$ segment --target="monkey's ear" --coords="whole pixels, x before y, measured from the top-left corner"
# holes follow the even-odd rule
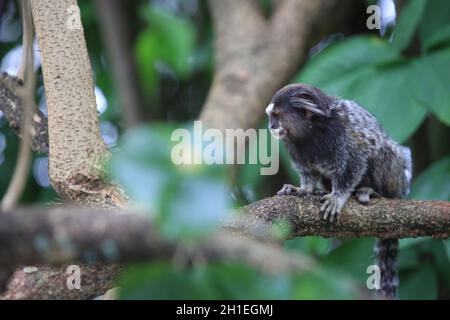
[[[294,96],[290,98],[289,103],[294,107],[299,109],[303,109],[305,112],[320,116],[327,116],[324,112],[324,111],[320,109],[320,107],[305,95],[301,94],[303,95],[298,96]]]

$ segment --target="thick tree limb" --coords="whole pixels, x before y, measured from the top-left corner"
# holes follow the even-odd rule
[[[271,227],[274,222],[287,221],[292,227],[288,238],[309,235],[317,235],[327,237],[352,238],[368,236],[382,238],[400,238],[424,236],[431,236],[437,238],[450,238],[450,202],[388,199],[374,199],[371,204],[364,206],[351,199],[345,206],[339,220],[335,225],[323,220],[319,214],[319,198],[314,196],[297,197],[291,196],[277,196],[259,201],[240,209],[244,216],[236,216],[224,223],[224,230],[218,232],[198,243],[196,251],[207,259],[218,260],[239,260],[262,268],[268,272],[276,272],[307,269],[314,265],[312,261],[292,253],[286,254],[272,242],[261,242],[248,237],[272,240]],[[96,262],[122,263],[158,259],[171,259],[179,251],[188,251],[189,248],[170,242],[159,236],[148,219],[143,216],[129,212],[57,207],[53,209],[43,208],[0,214],[0,242],[2,246],[0,253],[0,270],[9,270],[20,265],[56,264]]]
[[[119,188],[104,181],[101,166],[102,162],[109,154],[99,130],[92,72],[79,11],[76,0],[30,0],[33,18],[41,57],[48,111],[49,153],[49,176],[53,187],[60,197],[72,203],[107,207],[124,206],[127,201]]]
[[[115,211],[100,211],[91,209],[69,208],[41,208],[4,213],[0,215],[0,242],[2,246],[0,253],[0,270],[9,270],[22,265],[29,265],[102,262],[111,263],[124,263],[162,259],[171,259],[183,252],[195,252],[190,256],[185,253],[185,260],[195,259],[196,255],[207,260],[244,261],[269,273],[275,273],[306,270],[310,270],[314,263],[311,259],[292,253],[285,253],[275,243],[265,243],[223,231],[218,232],[200,242],[192,248],[181,244],[170,242],[159,236],[148,219],[142,215]],[[67,290],[65,281],[59,280],[52,283],[49,278],[67,279],[62,268],[57,269],[44,267],[45,279],[31,281],[27,280],[25,287],[32,287],[35,283],[44,290],[33,289],[31,296],[25,292],[20,279],[15,278],[11,284],[5,298],[26,295],[33,298],[44,297],[55,298],[54,291],[64,296]],[[93,283],[97,290],[104,289],[105,282],[99,284]],[[93,294],[92,288],[85,291],[85,297]],[[15,273],[22,278],[28,277],[21,271]],[[117,270],[107,267],[117,275]],[[20,290],[10,290],[16,285]],[[94,272],[90,277],[97,277]],[[49,291],[54,293],[49,296]]]
[[[363,237],[392,238],[403,238],[425,236],[429,236],[437,238],[450,238],[450,202],[443,201],[410,200],[388,199],[372,199],[369,205],[361,205],[356,200],[352,199],[345,205],[337,223],[332,224],[321,219],[319,212],[320,204],[318,196],[297,197],[293,196],[276,196],[258,201],[245,207],[241,211],[245,214],[246,220],[231,220],[225,224],[225,228],[244,234],[255,234],[254,230],[261,230],[261,224],[265,221],[269,222],[278,221],[288,222],[292,228],[288,238],[312,235],[327,237],[352,238]],[[265,238],[271,236],[263,232],[257,231],[258,237]]]
[[[30,300],[30,299],[37,300],[60,299],[81,300],[92,299],[98,296],[98,292],[103,293],[110,289],[122,269],[119,265],[113,264],[109,265],[105,264],[100,264],[86,265],[81,266],[81,288],[70,290],[67,286],[68,273],[66,273],[68,265],[63,265],[57,269],[54,266],[38,265],[34,271],[31,267],[17,269],[13,275],[12,280],[8,286],[8,290],[4,295],[0,295],[0,300],[13,300],[17,299]]]

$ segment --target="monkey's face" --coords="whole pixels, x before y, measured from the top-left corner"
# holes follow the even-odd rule
[[[267,114],[269,118],[269,122],[268,126],[273,136],[278,139],[284,139],[287,135],[288,133],[286,128],[284,124],[282,123],[286,123],[285,118],[286,113],[283,113],[280,107],[275,105],[272,101],[267,107],[266,110],[266,114]]]
[[[269,120],[268,126],[273,136],[278,139],[289,140],[298,140],[310,136],[318,126],[322,126],[323,119],[327,117],[328,107],[330,98],[318,89],[304,84],[289,85],[281,89],[275,94],[266,110]]]

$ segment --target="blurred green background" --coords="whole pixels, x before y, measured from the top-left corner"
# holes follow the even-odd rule
[[[79,0],[87,44],[95,77],[97,102],[103,138],[114,153],[109,168],[114,178],[121,183],[132,197],[154,216],[163,236],[195,245],[196,240],[215,228],[229,207],[241,206],[274,194],[285,183],[298,184],[298,179],[283,148],[280,172],[275,176],[260,176],[259,165],[239,165],[237,178],[230,185],[226,168],[213,166],[178,167],[170,161],[170,134],[175,127],[190,127],[190,122],[198,117],[210,87],[214,70],[213,59],[214,31],[206,0],[110,1],[106,7],[102,1]],[[337,33],[324,40],[311,49],[307,62],[292,80],[316,85],[328,93],[357,101],[375,115],[389,134],[412,149],[414,162],[414,182],[410,198],[450,200],[450,2],[445,0],[399,0],[395,24],[387,22],[382,36],[375,30],[367,30],[364,25],[357,26],[355,34]],[[365,286],[368,275],[365,269],[373,262],[372,249],[374,239],[339,240],[316,237],[304,237],[285,242],[285,248],[316,258],[321,269],[307,273],[269,277],[247,266],[233,263],[176,265],[167,261],[129,267],[120,281],[122,298],[194,298],[350,299],[371,297]],[[419,238],[401,240],[400,263],[400,299],[450,299],[450,241]],[[1,0],[0,49],[1,69],[15,74],[19,62],[21,33],[16,1]],[[50,203],[59,201],[48,180],[46,156],[36,154],[22,203]],[[0,194],[4,194],[16,163],[18,140],[0,114]],[[39,73],[37,99],[40,108],[45,114],[46,106],[39,61],[36,66]],[[132,84],[132,94],[121,87],[120,70],[127,70],[125,79]],[[363,11],[354,21],[364,21],[368,15]],[[271,1],[261,1],[265,9],[270,13]],[[114,42],[122,48],[118,54]],[[260,127],[267,126],[264,119]]]

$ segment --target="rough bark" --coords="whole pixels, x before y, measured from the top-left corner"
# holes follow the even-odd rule
[[[97,111],[96,107],[92,72],[77,4],[75,0],[31,0],[32,11],[41,57],[48,112],[49,154],[49,174],[52,185],[59,196],[66,200],[77,204],[103,206],[122,206],[127,202],[118,188],[104,181],[101,164],[109,154],[99,131]]]
[[[337,223],[332,224],[322,219],[319,212],[320,204],[320,197],[314,196],[297,197],[293,196],[276,196],[258,201],[242,208],[241,212],[245,213],[245,219],[232,220],[224,224],[226,228],[244,234],[254,234],[254,230],[261,230],[260,226],[262,221],[285,221],[291,225],[291,231],[288,237],[292,238],[311,235],[326,237],[351,238],[366,237],[389,238],[406,238],[424,236],[430,236],[436,238],[450,238],[450,202],[444,201],[387,199],[383,198],[374,199],[367,205],[361,205],[355,199],[350,199],[343,208]],[[260,237],[265,238],[265,234],[260,232]]]
[[[83,29],[76,0],[30,0],[32,14],[40,51],[48,112],[49,176],[53,187],[61,198],[76,205],[102,207],[124,207],[128,203],[120,188],[105,180],[101,164],[110,154],[100,136],[93,80]],[[65,271],[60,268],[51,269],[43,268],[25,278],[11,280],[14,284],[5,295],[11,297],[21,295],[23,291],[40,283],[36,286],[56,298],[64,296],[63,288],[53,283],[42,284],[54,274],[60,274]],[[93,282],[84,288],[88,291],[84,296],[94,296],[104,293],[105,282]],[[90,268],[91,276],[95,278],[95,273],[101,274],[105,272],[102,266]],[[20,101],[13,98],[9,100],[16,102],[10,109],[14,111]],[[108,266],[108,271],[117,270],[119,266]],[[17,92],[6,92],[13,95]],[[33,291],[38,295],[40,291]]]
[[[275,264],[273,271],[278,271],[283,268],[301,267],[297,260],[290,260],[273,242],[272,223],[288,222],[291,227],[287,238],[311,235],[327,237],[352,238],[362,237],[395,238],[430,236],[437,238],[450,238],[450,201],[436,201],[387,199],[375,199],[368,205],[361,205],[352,199],[344,207],[338,222],[333,224],[323,220],[319,213],[319,197],[313,196],[296,197],[292,196],[277,196],[261,200],[240,209],[241,215],[236,215],[224,222],[222,230],[199,242],[198,247],[205,257],[215,259],[235,259],[255,265]],[[173,257],[180,246],[162,238],[146,217],[131,211],[101,210],[59,207],[51,209],[41,208],[4,213],[0,217],[0,240],[2,247],[0,254],[0,267],[9,269],[18,265],[50,263],[57,264],[72,262],[119,262],[123,263],[160,258],[167,259]],[[278,257],[275,261],[264,263],[269,253]],[[250,238],[272,241],[263,243]]]
[[[215,55],[215,72],[214,79],[200,117],[210,127],[224,130],[228,128],[253,128],[258,126],[266,106],[274,92],[289,80],[304,60],[312,40],[324,35],[337,25],[343,24],[342,20],[351,18],[350,9],[355,7],[355,2],[330,0],[284,0],[278,3],[275,12],[267,21],[260,11],[259,2],[254,0],[234,1],[210,0],[209,4],[213,19],[216,34]],[[324,19],[328,23],[320,24]]]
[[[0,109],[4,114],[12,130],[19,136],[21,136],[22,125],[24,117],[24,100],[25,90],[23,81],[2,71],[0,74]],[[31,145],[33,150],[42,153],[48,153],[48,129],[47,118],[38,110],[36,110],[33,116],[31,132]]]
[[[225,231],[220,231],[205,239],[199,240],[198,244],[188,246],[183,243],[173,243],[161,237],[146,217],[129,212],[86,209],[61,207],[56,209],[40,208],[4,213],[0,215],[0,240],[2,247],[0,254],[0,262],[1,270],[11,270],[17,266],[49,264],[58,265],[69,263],[125,263],[163,259],[172,259],[183,254],[187,260],[199,257],[208,260],[242,261],[261,269],[270,274],[295,271],[310,270],[314,264],[313,260],[294,253],[283,252],[277,244],[258,241],[244,236],[231,234]],[[44,271],[45,277],[29,279],[33,274],[24,274],[23,270],[15,272],[21,278],[12,280],[9,286],[9,290],[3,298],[22,296],[37,298],[47,297],[56,298],[54,292],[58,291],[60,298],[69,294],[63,278],[67,279],[64,267],[57,269],[44,267],[40,272]],[[88,268],[87,278],[98,279],[95,268]],[[34,289],[30,294],[22,290],[36,285],[43,290]],[[92,290],[85,290],[83,296],[87,297],[93,294]],[[117,270],[112,266],[108,266],[109,270],[117,275]],[[102,280],[96,287],[99,289],[106,284]],[[47,280],[55,278],[59,280],[52,283]],[[20,290],[10,290],[17,286]],[[100,268],[100,275],[105,271]],[[82,270],[87,266],[83,265]],[[50,296],[49,291],[53,292]]]
[[[43,265],[37,266],[36,269],[28,267],[17,269],[13,275],[13,279],[8,286],[8,290],[4,295],[0,295],[0,300],[14,300],[18,299],[29,300],[39,300],[60,299],[81,300],[92,299],[98,296],[98,292],[103,293],[110,289],[122,269],[117,265],[95,264],[91,265],[83,265],[81,271],[81,285],[80,289],[69,289],[67,286],[68,273],[66,273],[68,265],[62,265],[59,269],[53,266]],[[36,273],[41,275],[36,277]]]

